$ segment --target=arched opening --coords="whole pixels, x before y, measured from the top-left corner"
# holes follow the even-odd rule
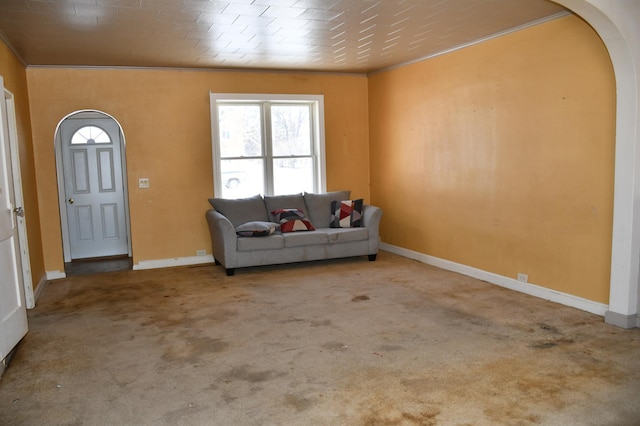
[[[605,316],[605,322],[625,328],[640,326],[640,319],[638,315],[640,308],[639,280],[640,266],[640,119],[640,81],[636,70],[640,65],[640,31],[637,25],[640,14],[640,3],[626,2],[613,2],[601,0],[553,0],[557,3],[567,8],[582,18],[594,28],[607,47],[613,66],[616,80],[617,98],[614,209],[609,309]]]
[[[131,248],[125,149],[126,145],[122,128],[115,118],[103,112],[95,110],[81,110],[67,115],[58,124],[55,135],[55,148],[59,202],[65,270],[70,269],[73,261],[86,260],[107,260],[113,263],[118,259],[127,260],[116,264],[130,266]]]

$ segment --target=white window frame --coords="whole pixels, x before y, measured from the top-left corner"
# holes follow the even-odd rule
[[[314,158],[315,162],[314,191],[318,193],[326,192],[326,163],[324,117],[324,95],[261,94],[214,93],[210,91],[210,103],[212,142],[213,176],[214,194],[218,195],[223,193],[222,185],[221,164],[218,112],[218,101],[243,103],[247,102],[298,103],[312,103],[312,122]],[[266,159],[265,170],[265,188],[262,195],[274,195],[269,193],[273,187],[272,169],[270,165],[273,157],[270,147],[261,156]],[[268,135],[263,135],[264,143],[271,137],[263,130]]]

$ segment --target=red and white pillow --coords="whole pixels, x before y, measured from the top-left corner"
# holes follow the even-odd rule
[[[280,225],[280,230],[282,233],[302,231],[312,231],[316,229],[305,215],[303,211],[298,209],[279,209],[271,212],[275,219]]]
[[[362,227],[362,221],[363,199],[334,201],[331,204],[331,215],[330,228],[339,228]]]

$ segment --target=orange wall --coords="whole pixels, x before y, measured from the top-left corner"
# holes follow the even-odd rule
[[[351,189],[354,195],[369,199],[367,80],[365,76],[352,76],[319,74],[110,69],[28,68],[27,73],[32,114],[33,142],[35,152],[46,270],[63,270],[63,255],[56,178],[54,135],[58,123],[68,114],[81,109],[96,109],[114,116],[123,127],[126,145],[133,254],[134,262],[195,256],[196,250],[205,249],[210,253],[210,241],[204,214],[209,207],[207,199],[213,196],[209,92],[324,94],[328,190]],[[142,177],[150,178],[150,189],[137,189],[137,180]]]
[[[21,175],[23,191],[25,216],[30,257],[31,271],[34,289],[44,278],[45,273],[40,226],[33,150],[27,86],[26,71],[24,66],[2,40],[0,40],[0,74],[3,78],[5,87],[14,95],[19,149]]]
[[[409,66],[371,76],[369,82],[371,181],[371,200],[386,211],[380,228],[383,242],[512,278],[520,272],[530,275],[528,282],[602,303],[608,304],[612,225],[615,129],[615,81],[609,57],[597,34],[578,17],[568,16]]]

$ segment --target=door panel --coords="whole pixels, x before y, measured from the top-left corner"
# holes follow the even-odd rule
[[[75,150],[71,150],[72,166],[71,172],[73,181],[73,194],[89,193],[90,189],[87,151],[85,150],[73,149]]]
[[[0,210],[0,241],[4,241],[12,237],[13,233],[13,229],[12,225],[13,215],[12,211],[8,209],[3,209],[5,210]]]
[[[9,142],[8,119],[2,79],[0,77],[0,94],[2,94],[2,101],[0,105],[0,360],[3,360],[26,333],[28,329],[23,287],[22,268],[20,257],[19,239],[16,214],[13,210],[16,208],[10,146]]]
[[[78,240],[85,242],[94,242],[93,225],[93,217],[90,205],[84,206],[77,205],[74,207],[76,215],[76,219]]]
[[[103,223],[102,221],[103,237],[106,239],[115,239],[119,237],[120,231],[120,227],[118,221],[117,204],[101,204],[102,211],[102,215]]]
[[[106,192],[115,191],[115,182],[114,171],[113,152],[109,149],[97,149],[98,156],[99,180],[99,188],[100,192]]]
[[[60,126],[65,194],[71,259],[77,259],[128,254],[128,246],[121,155],[120,133],[116,123],[109,119],[80,119],[68,118]],[[77,133],[87,132],[85,138],[79,137]],[[91,134],[87,129],[93,129]],[[94,133],[100,133],[98,138]]]
[[[0,242],[0,293],[3,297],[0,297],[0,360],[4,359],[13,348],[27,332],[27,320],[22,287],[22,281],[20,277],[21,267],[19,260],[19,254],[16,248],[17,230],[14,226],[12,229],[12,236]],[[13,213],[9,210],[9,214]]]

